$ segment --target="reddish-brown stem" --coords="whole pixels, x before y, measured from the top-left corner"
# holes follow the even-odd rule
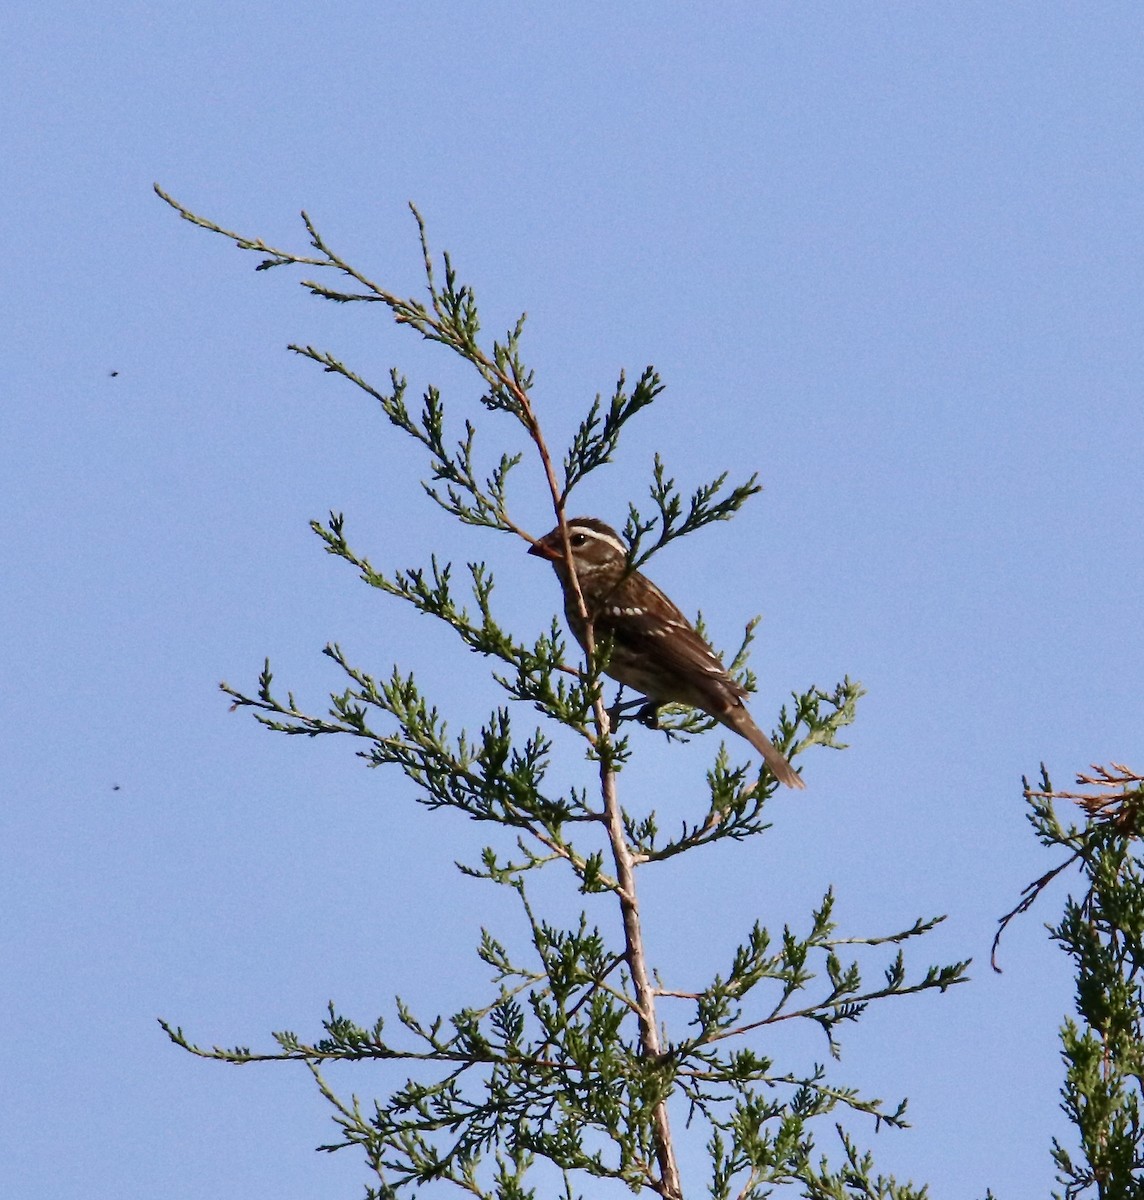
[[[636,860],[626,840],[616,786],[616,774],[606,751],[611,725],[603,697],[598,693],[593,705],[598,734],[597,749],[600,755],[600,775],[605,824],[616,871],[615,893],[620,904],[625,943],[625,957],[633,983],[642,1057],[653,1062],[662,1054],[656,1011],[656,991],[648,972],[635,880]],[[565,562],[573,562],[565,509],[565,496],[558,483],[555,469],[526,391],[515,380],[494,368],[499,382],[513,392],[543,465],[560,533]],[[653,1115],[659,1178],[652,1184],[663,1200],[683,1200],[666,1099],[657,1104]],[[574,569],[567,572],[578,610],[585,627],[585,651],[590,663],[594,657],[592,622]]]

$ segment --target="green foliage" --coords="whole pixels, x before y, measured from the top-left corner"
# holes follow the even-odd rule
[[[349,545],[343,516],[312,525],[328,552],[350,564],[367,585],[445,624],[465,648],[486,659],[505,699],[474,733],[449,734],[444,714],[411,676],[376,677],[350,662],[337,644],[324,651],[346,678],[324,712],[313,713],[276,689],[268,661],[253,693],[223,685],[225,694],[270,729],[290,734],[350,736],[369,766],[398,766],[429,810],[451,810],[510,831],[511,848],[486,846],[465,874],[512,890],[525,934],[508,944],[486,929],[477,950],[490,975],[488,995],[445,1018],[422,1019],[397,1000],[394,1019],[360,1024],[331,1007],[315,1040],[280,1031],[273,1051],[196,1046],[178,1028],[163,1025],[174,1042],[199,1055],[228,1062],[303,1061],[332,1109],[339,1136],[324,1149],[359,1148],[376,1178],[367,1195],[386,1198],[445,1182],[487,1200],[521,1200],[534,1194],[530,1173],[540,1162],[560,1173],[568,1200],[588,1178],[676,1200],[684,1192],[671,1121],[704,1124],[709,1137],[708,1190],[715,1199],[757,1200],[784,1186],[808,1197],[920,1197],[922,1192],[880,1175],[841,1121],[860,1117],[895,1128],[904,1124],[905,1102],[884,1103],[838,1081],[825,1061],[777,1065],[784,1022],[808,1022],[822,1031],[828,1063],[840,1057],[839,1033],[874,1003],[962,983],[966,962],[909,970],[901,949],[938,923],[924,919],[884,936],[839,936],[830,889],[803,929],[787,923],[776,937],[760,920],[749,923],[725,969],[696,991],[668,987],[646,961],[637,893],[637,873],[710,843],[761,836],[776,783],[765,769],[734,764],[726,747],[718,749],[697,814],[666,836],[652,808],[620,798],[618,776],[632,755],[621,706],[606,707],[602,674],[608,646],[571,659],[558,621],[533,641],[519,639],[496,615],[492,574],[482,561],[380,570]],[[497,417],[524,429],[559,526],[574,489],[613,458],[627,425],[654,402],[663,385],[649,366],[629,392],[622,374],[607,404],[597,395],[561,457],[551,455],[533,403],[534,374],[520,356],[524,317],[500,340],[482,344],[476,297],[444,256],[442,281],[417,212],[428,300],[391,293],[335,254],[303,213],[312,253],[295,254],[223,229],[158,193],[186,219],[260,255],[259,269],[301,264],[335,273],[347,290],[304,279],[312,294],[339,303],[381,303],[394,321],[455,352],[479,374],[485,417],[451,435],[445,400],[434,386],[411,408],[406,380],[395,370],[378,390],[326,350],[290,347],[373,398],[388,421],[426,454],[426,496],[460,522],[534,541],[512,516],[510,486],[523,455],[493,451],[491,471],[478,466],[477,439],[495,437]],[[631,503],[625,528],[633,570],[673,540],[734,515],[759,488],[755,477],[731,486],[724,475],[682,493],[657,454],[644,510]],[[848,679],[832,688],[808,687],[781,710],[773,739],[791,757],[819,746],[837,748],[863,689]],[[364,1060],[401,1063],[408,1078],[371,1106],[339,1095],[322,1072],[328,1064]],[[531,873],[554,865],[568,874],[586,908],[569,928],[550,923],[532,905]],[[563,790],[549,782],[555,724],[582,738],[588,780]],[[662,727],[670,739],[702,735],[711,719],[678,706],[665,712]],[[729,662],[748,689],[752,624]],[[817,1143],[822,1128],[840,1141],[837,1163]]]
[[[1052,1154],[1065,1200],[1091,1195],[1107,1200],[1137,1200],[1144,1195],[1144,1131],[1141,1127],[1141,1091],[1144,1080],[1144,872],[1139,842],[1144,829],[1144,778],[1117,764],[1078,778],[1086,791],[1056,793],[1043,766],[1039,788],[1024,784],[1035,834],[1046,848],[1067,850],[1065,859],[1026,888],[1021,902],[1002,920],[997,939],[1014,915],[1027,911],[1055,877],[1075,865],[1081,872],[1083,888],[1079,897],[1068,896],[1060,922],[1049,927],[1050,934],[1074,963],[1076,1019],[1066,1018],[1060,1034],[1066,1073],[1061,1106],[1075,1128],[1076,1151],[1053,1139]],[[1054,803],[1061,800],[1078,803],[1088,818],[1079,824],[1061,822]]]

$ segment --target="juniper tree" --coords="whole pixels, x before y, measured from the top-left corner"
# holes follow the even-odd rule
[[[597,1194],[603,1180],[677,1200],[700,1180],[714,1200],[751,1200],[785,1189],[810,1197],[921,1197],[925,1191],[880,1175],[849,1125],[904,1126],[905,1102],[887,1104],[837,1080],[826,1062],[780,1064],[782,1024],[800,1020],[821,1029],[825,1061],[839,1058],[839,1029],[858,1020],[870,1003],[949,987],[963,980],[966,962],[908,970],[901,945],[925,934],[942,918],[919,919],[885,935],[839,934],[832,888],[805,920],[772,928],[749,919],[724,970],[696,988],[661,980],[645,946],[637,881],[681,854],[761,837],[775,780],[765,769],[743,766],[721,745],[691,815],[679,831],[667,835],[644,797],[623,793],[622,770],[636,752],[625,707],[607,703],[608,639],[591,637],[590,624],[584,653],[570,653],[558,619],[531,641],[505,627],[494,612],[492,573],[476,556],[463,572],[434,558],[411,568],[383,569],[350,544],[341,513],[311,524],[329,553],[349,563],[370,587],[447,625],[474,671],[489,670],[505,699],[476,732],[449,736],[444,708],[408,674],[372,674],[333,644],[324,648],[347,681],[324,711],[312,712],[276,687],[268,660],[255,688],[222,690],[267,728],[290,735],[350,735],[368,764],[402,771],[433,818],[453,812],[509,831],[509,849],[485,846],[463,874],[510,890],[522,919],[516,936],[484,931],[476,951],[489,973],[489,990],[445,1019],[424,1017],[397,1000],[393,1014],[361,1023],[330,1006],[317,1038],[278,1031],[273,1049],[201,1047],[164,1022],[171,1039],[197,1055],[232,1063],[299,1061],[309,1066],[339,1130],[325,1149],[360,1148],[373,1175],[367,1196],[393,1198],[422,1186],[453,1187],[485,1200],[520,1200],[536,1191],[530,1169],[546,1162],[561,1174],[564,1195]],[[652,367],[589,404],[565,452],[556,454],[544,436],[543,403],[522,353],[523,315],[501,339],[482,339],[476,297],[447,254],[437,263],[415,208],[427,288],[423,300],[391,292],[333,251],[304,212],[309,248],[300,254],[236,234],[192,212],[156,188],[181,217],[259,256],[258,270],[298,266],[326,274],[301,280],[312,295],[341,304],[364,303],[463,359],[481,380],[480,406],[459,424],[441,391],[430,386],[415,405],[397,369],[378,387],[329,352],[306,344],[289,348],[370,397],[390,424],[425,455],[424,497],[482,537],[501,533],[535,543],[516,516],[509,485],[525,457],[498,448],[508,428],[523,430],[557,526],[566,536],[570,501],[587,477],[613,459],[621,436],[663,389]],[[732,517],[759,488],[756,477],[731,485],[724,474],[685,493],[656,455],[646,499],[629,504],[624,532],[632,571],[675,540]],[[834,687],[797,691],[779,713],[773,741],[790,757],[817,747],[837,748],[863,689],[846,678]],[[407,1081],[369,1105],[338,1094],[322,1071],[328,1063],[365,1060],[404,1064]],[[538,872],[559,871],[583,899],[579,918],[562,926],[537,910],[533,882]],[[580,782],[562,791],[549,783],[555,725],[574,732],[583,750]],[[670,737],[692,737],[715,724],[703,713],[674,706],[657,715]],[[681,1168],[674,1131],[681,1121],[706,1130],[706,1162]],[[748,690],[751,625],[728,667]],[[819,1146],[823,1129],[838,1146],[834,1155]]]
[[[1047,929],[1074,964],[1076,1018],[1067,1017],[1060,1031],[1065,1068],[1061,1108],[1073,1125],[1071,1149],[1054,1137],[1052,1154],[1064,1200],[1078,1200],[1087,1195],[1106,1200],[1140,1200],[1144,1195],[1144,1130],[1141,1126],[1141,1092],[1144,1087],[1144,867],[1139,844],[1144,831],[1144,777],[1119,763],[1077,776],[1081,791],[1055,791],[1043,763],[1038,787],[1023,781],[1029,818],[1038,839],[1048,849],[1065,851],[1065,858],[1025,888],[1020,903],[1001,920],[994,943],[994,969],[999,939],[1012,918],[1029,910],[1048,886],[1068,869],[1077,867],[1083,884],[1076,895],[1067,895],[1061,919]],[[1080,807],[1082,822],[1063,821],[1056,810],[1059,801]]]

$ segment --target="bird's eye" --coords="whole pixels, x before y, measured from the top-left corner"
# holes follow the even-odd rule
[[[582,533],[572,534],[570,538],[571,545],[575,547],[581,547],[585,545],[588,539],[586,535]]]

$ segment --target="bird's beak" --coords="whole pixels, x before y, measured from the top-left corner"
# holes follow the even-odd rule
[[[541,542],[534,542],[527,552],[530,555],[544,558],[552,561],[563,558],[563,555],[553,547],[548,546]]]

